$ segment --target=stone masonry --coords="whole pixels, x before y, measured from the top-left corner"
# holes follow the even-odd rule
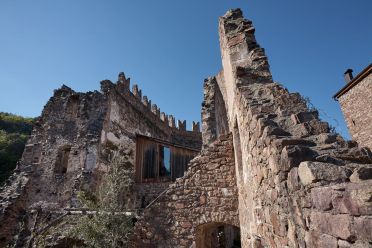
[[[136,225],[136,234],[138,237],[138,247],[188,247],[196,245],[197,235],[197,227],[210,223],[223,223],[235,226],[239,226],[238,212],[238,202],[235,176],[234,159],[231,134],[226,136],[222,136],[207,148],[202,151],[201,154],[192,160],[188,170],[184,177],[180,178],[165,191],[152,205],[148,206],[140,220]]]
[[[372,114],[371,110],[372,102],[372,64],[371,64],[349,82],[333,97],[339,101],[343,113],[350,133],[352,138],[362,146],[366,146],[372,149]]]
[[[32,247],[33,234],[55,224],[63,215],[53,219],[48,215],[43,215],[43,222],[34,213],[80,207],[75,195],[80,190],[95,192],[107,170],[107,156],[113,150],[119,151],[134,168],[135,172],[141,169],[136,165],[138,136],[142,136],[198,151],[198,155],[191,160],[184,175],[174,181],[148,182],[137,182],[134,191],[124,197],[123,202],[127,209],[139,214],[133,239],[138,247],[215,247],[223,227],[226,233],[224,243],[231,247],[239,227],[242,247],[258,248],[265,247],[336,247],[372,247],[372,152],[367,148],[354,142],[346,141],[338,134],[331,132],[328,123],[319,119],[318,111],[309,109],[304,99],[297,93],[291,93],[273,80],[265,52],[256,41],[252,22],[243,18],[242,10],[237,9],[229,11],[219,19],[219,34],[223,69],[215,76],[210,77],[204,81],[204,100],[202,106],[202,135],[198,129],[199,125],[194,123],[192,131],[187,131],[185,123],[179,120],[177,128],[174,117],[160,112],[159,108],[148,100],[136,86],[129,90],[130,81],[122,72],[116,84],[106,80],[101,82],[101,92],[77,93],[65,86],[57,90],[46,106],[25,149],[20,168],[14,174],[0,193],[0,247],[10,243],[20,247]],[[57,244],[49,247],[62,247]]]
[[[346,142],[337,134],[331,132],[328,123],[321,121],[316,110],[309,110],[305,101],[298,93],[290,93],[283,87],[272,80],[268,62],[263,49],[259,46],[254,36],[254,28],[251,21],[244,19],[240,10],[232,10],[220,18],[219,27],[223,69],[217,76],[206,79],[204,86],[205,97],[202,110],[203,144],[202,154],[228,133],[232,132],[234,149],[236,180],[239,205],[239,225],[241,233],[242,247],[370,247],[372,240],[372,216],[372,177],[371,152],[366,148],[360,148],[353,142]],[[183,215],[178,212],[190,206],[199,206],[201,200],[184,195],[182,199],[188,199],[187,203],[180,205],[176,212],[174,210],[177,203],[170,200],[172,192],[163,197],[171,202],[168,206],[162,198],[147,209],[143,218],[137,226],[141,230],[143,243],[161,247],[199,247],[195,233],[198,228],[200,213],[190,215],[188,220],[193,220],[187,227],[180,225]],[[183,185],[184,189],[201,180],[196,178],[192,182],[193,167],[190,167],[186,175],[192,179],[184,182],[184,178],[169,187],[171,188]],[[167,224],[154,221],[154,214],[159,209],[166,215],[165,219],[172,220]],[[225,211],[217,204],[214,213]],[[164,233],[160,240],[156,233]],[[205,161],[205,167],[209,167],[210,161]],[[216,221],[207,219],[204,223]],[[179,233],[187,234],[180,238]],[[202,187],[205,182],[201,179]],[[227,210],[224,215],[229,216]],[[215,177],[220,174],[216,172]]]
[[[306,247],[369,246],[372,238],[371,227],[372,222],[371,181],[371,152],[367,149],[360,149],[353,143],[346,142],[338,135],[330,132],[328,124],[319,120],[317,112],[308,110],[305,102],[299,94],[290,93],[284,88],[272,80],[264,50],[258,45],[254,35],[254,29],[251,22],[244,19],[240,10],[232,10],[220,19],[220,38],[224,80],[218,82],[225,98],[229,128],[233,132],[239,199],[239,211],[242,242],[244,247]]]
[[[27,143],[19,168],[9,180],[0,193],[1,210],[0,215],[0,246],[10,243],[14,244],[18,247],[27,246],[32,233],[49,225],[34,214],[41,210],[45,213],[67,209],[79,208],[77,193],[83,190],[95,194],[107,169],[107,157],[113,151],[119,151],[126,161],[135,167],[136,155],[136,141],[139,134],[164,141],[174,145],[185,147],[198,152],[201,147],[201,134],[198,127],[199,123],[193,123],[193,131],[186,130],[186,122],[180,120],[177,127],[173,115],[166,115],[141,92],[135,84],[130,92],[130,79],[121,73],[116,84],[108,80],[101,81],[101,91],[78,93],[66,86],[56,90],[46,105]],[[150,202],[169,186],[170,181],[150,183],[137,183],[134,188],[134,192],[125,196],[124,204],[128,211],[136,212]]]

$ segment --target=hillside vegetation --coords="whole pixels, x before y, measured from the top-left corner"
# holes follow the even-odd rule
[[[33,118],[26,118],[8,113],[0,112],[0,185],[9,177],[16,165],[16,162],[20,159],[25,146],[25,144],[32,130]]]

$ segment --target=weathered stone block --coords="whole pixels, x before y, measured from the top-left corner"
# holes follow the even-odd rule
[[[313,111],[309,112],[301,112],[297,114],[293,114],[292,113],[291,118],[294,124],[297,124],[310,121],[314,119],[318,118],[318,111]]]
[[[360,167],[362,168],[357,168],[350,177],[350,181],[353,182],[359,182],[364,180],[368,180],[372,179],[372,165],[369,165],[365,166]]]
[[[298,171],[300,179],[303,185],[307,185],[315,182],[324,180],[325,181],[344,181],[350,176],[351,172],[350,170],[344,167],[338,166],[331,164],[319,162],[313,162],[305,161],[300,164]]]
[[[355,218],[354,217],[353,233],[356,237],[358,240],[367,242],[372,243],[372,217],[370,216],[364,216]]]
[[[283,149],[281,154],[281,158],[280,167],[282,171],[287,171],[294,167],[297,167],[300,163],[301,161],[308,160],[314,160],[314,159],[317,155],[317,153],[311,149],[307,147],[303,146],[299,146],[295,145],[297,146],[288,146]]]
[[[321,144],[329,144],[333,143],[337,141],[337,136],[336,134],[326,133],[322,133],[316,136],[316,140]]]
[[[312,231],[308,231],[305,236],[305,240],[307,247],[327,248],[338,248],[338,246],[337,239],[334,237],[326,234],[322,234]]]
[[[298,173],[298,169],[297,167],[293,167],[288,174],[287,185],[289,190],[291,191],[295,191],[299,190],[301,186],[300,183]]]
[[[343,214],[333,215],[329,213],[317,212],[312,212],[310,219],[311,223],[310,224],[311,230],[314,230],[320,233],[328,234],[338,238],[345,239],[343,240],[353,239],[352,226],[352,219],[349,215]]]
[[[323,211],[330,210],[332,207],[332,189],[328,187],[323,187],[321,188],[314,188],[311,190],[312,200],[312,205],[316,208]]]
[[[264,138],[268,137],[269,136],[275,135],[276,136],[290,136],[290,133],[287,132],[279,127],[271,126],[266,126],[264,129],[262,136]]]
[[[364,215],[372,215],[372,203],[371,199],[372,195],[372,188],[368,182],[360,184],[348,184],[341,188],[337,190],[333,190],[332,197],[332,204],[334,208],[337,213],[347,213],[355,216]]]
[[[338,242],[338,248],[349,248],[353,245],[352,244],[344,240],[339,239]]]
[[[317,144],[312,141],[303,139],[289,138],[284,138],[280,139],[276,139],[273,143],[278,147],[293,146],[297,145],[304,146],[314,146]]]

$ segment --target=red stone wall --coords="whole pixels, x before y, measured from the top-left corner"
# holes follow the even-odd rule
[[[220,80],[222,95],[226,98],[230,129],[233,131],[239,202],[240,227],[243,247],[369,247],[372,241],[372,223],[372,161],[370,152],[364,149],[360,149],[351,142],[344,141],[342,137],[329,131],[328,123],[319,120],[317,111],[309,111],[305,102],[299,94],[289,92],[278,84],[272,81],[266,56],[255,40],[253,27],[250,21],[244,19],[240,10],[229,11],[220,21],[220,30],[221,50],[224,68],[224,80]]]
[[[372,149],[372,110],[371,112],[372,104],[372,73],[355,86],[341,96],[338,100],[341,106],[349,131],[351,135],[352,139],[358,142],[360,146],[366,146]]]
[[[242,164],[235,164],[239,169],[238,183],[239,195],[239,210],[243,247],[336,247],[357,244],[361,247],[367,247],[372,240],[372,233],[364,231],[372,228],[372,205],[370,198],[372,191],[372,168],[370,155],[346,142],[339,135],[326,132],[321,121],[315,118],[306,122],[298,123],[293,122],[293,115],[300,110],[302,114],[306,113],[300,98],[292,95],[278,85],[273,83],[262,85],[249,85],[250,92],[263,92],[259,99],[252,94],[241,94],[241,107],[237,111],[238,132],[234,134],[234,138],[239,135],[242,152]],[[250,102],[259,102],[258,106]]]
[[[144,213],[140,220],[136,223],[136,231],[138,247],[188,247],[195,245],[198,226],[209,223],[221,223],[235,226],[239,226],[238,213],[238,204],[232,143],[231,135],[227,136],[222,136],[208,147],[201,152],[201,154],[192,160],[184,177],[177,179],[177,181],[169,186],[168,190],[155,201],[153,205],[145,209]]]
[[[0,248],[12,242],[25,242],[30,238],[31,230],[26,230],[27,235],[16,235],[21,224],[17,220],[26,219],[32,219],[32,211],[40,207],[46,211],[51,208],[81,207],[77,198],[78,192],[84,190],[95,195],[107,170],[107,159],[109,154],[117,149],[126,161],[135,167],[136,151],[136,135],[139,134],[162,140],[181,147],[185,146],[197,151],[201,148],[201,133],[196,127],[191,131],[186,130],[185,122],[176,127],[174,117],[166,115],[146,97],[141,92],[135,84],[131,92],[129,88],[129,80],[122,75],[115,84],[108,80],[101,81],[101,92],[77,93],[65,85],[56,90],[44,108],[41,116],[35,126],[23,155],[20,168],[11,179],[8,185],[0,189],[0,220],[8,227],[0,226]],[[150,202],[167,187],[168,183],[157,183],[153,185],[137,185],[131,193],[125,196],[125,205],[129,210],[138,209]],[[17,189],[18,193],[12,196],[13,189]],[[21,187],[19,179],[25,177],[21,182],[25,184]]]

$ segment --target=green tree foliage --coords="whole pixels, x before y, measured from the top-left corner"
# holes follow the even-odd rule
[[[78,196],[83,206],[91,210],[95,210],[95,214],[82,217],[78,224],[74,227],[70,233],[70,237],[77,239],[84,240],[86,246],[98,248],[110,247],[114,248],[119,247],[128,247],[133,229],[133,216],[128,215],[126,205],[127,200],[125,196],[132,191],[133,183],[133,165],[128,162],[124,157],[115,152],[111,157],[106,175],[102,186],[101,186],[97,197],[88,192],[80,192]]]
[[[27,140],[32,130],[33,118],[26,118],[19,116],[7,113],[0,112],[0,184],[2,184],[10,175],[12,171],[16,166],[16,162],[20,159],[24,149]]]

